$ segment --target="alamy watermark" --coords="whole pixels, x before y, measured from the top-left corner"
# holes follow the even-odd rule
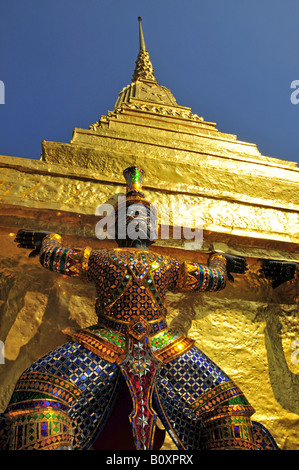
[[[188,240],[184,242],[184,248],[188,250],[198,250],[202,247],[203,239],[202,207],[198,205],[175,204],[167,205],[152,206],[153,210],[148,210],[144,205],[136,203],[126,206],[126,196],[118,196],[118,209],[116,211],[114,206],[108,203],[100,205],[96,208],[95,215],[102,218],[96,225],[95,232],[97,239],[116,239],[123,240],[127,238],[134,240],[138,238],[142,240],[148,238],[153,241],[157,238],[157,220],[160,216],[160,231],[159,238],[166,240],[170,238]]]
[[[299,80],[293,80],[291,83],[290,88],[295,90],[292,92],[290,97],[291,103],[295,105],[299,103]]]
[[[5,104],[5,87],[4,82],[0,80],[0,104]]]

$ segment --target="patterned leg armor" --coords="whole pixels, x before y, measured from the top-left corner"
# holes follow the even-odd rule
[[[210,413],[207,413],[202,416],[204,427],[202,438],[202,447],[206,450],[257,450],[258,446],[255,444],[250,416],[253,414],[252,408],[247,405],[230,405],[226,406],[220,406]]]
[[[67,414],[61,410],[57,411],[54,407],[42,407],[33,409],[29,409],[25,410],[21,413],[16,413],[11,415],[12,432],[10,437],[9,450],[47,450],[72,449],[73,436],[71,422]]]
[[[7,450],[8,446],[8,442],[10,430],[10,424],[6,417],[4,413],[0,413],[0,450]]]
[[[154,395],[156,406],[158,410],[160,418],[179,450],[199,450],[201,437],[203,428],[203,421],[197,416],[196,407],[191,407],[196,399],[200,398],[206,391],[219,384],[230,380],[225,374],[202,353],[194,346],[179,357],[164,364],[161,368],[157,377]]]
[[[103,427],[117,393],[119,372],[117,366],[108,362],[76,343],[69,343],[58,348],[37,362],[23,373],[16,385],[15,389],[5,415],[12,422],[8,447],[12,450],[47,450],[70,449],[88,449]]]
[[[220,450],[224,449],[231,450],[251,450],[269,448],[275,448],[275,443],[270,433],[260,427],[253,427],[250,418],[254,411],[239,388],[231,381],[229,377],[194,345],[190,350],[178,358],[168,362],[162,366],[157,378],[154,396],[159,415],[165,427],[175,443],[180,450]],[[262,439],[266,444],[261,446]]]

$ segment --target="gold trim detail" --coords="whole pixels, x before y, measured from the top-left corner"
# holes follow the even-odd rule
[[[68,337],[72,340],[82,345],[87,349],[93,352],[102,358],[112,363],[116,362],[119,357],[124,353],[124,350],[111,343],[107,341],[103,338],[95,336],[90,333],[78,332]]]
[[[164,347],[153,353],[156,358],[164,363],[169,362],[184,353],[188,351],[193,346],[195,341],[188,337],[182,336]]]
[[[88,263],[89,265],[89,258],[91,254],[92,250],[92,248],[88,247],[86,247],[82,253],[81,266],[82,271],[81,274],[83,280],[87,280],[88,278],[88,274],[89,268]]]
[[[46,235],[43,241],[49,240],[53,240],[61,242],[62,241],[62,237],[59,234],[53,233]]]

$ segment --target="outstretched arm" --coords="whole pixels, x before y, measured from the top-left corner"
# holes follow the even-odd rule
[[[41,265],[45,268],[55,272],[70,276],[75,276],[80,277],[84,280],[88,280],[88,261],[91,250],[89,247],[84,250],[66,248],[62,246],[62,239],[60,235],[47,232],[36,232],[25,230],[20,230],[15,240],[20,248],[25,248],[33,250],[29,255],[30,257],[39,255]]]
[[[208,291],[217,291],[225,288],[227,280],[234,281],[231,273],[238,273],[243,274],[247,269],[245,258],[230,255],[214,253],[209,259],[208,266],[195,263],[186,262],[182,263],[179,276],[175,290],[180,292],[195,291],[207,292]]]

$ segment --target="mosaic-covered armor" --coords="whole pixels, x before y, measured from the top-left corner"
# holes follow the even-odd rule
[[[6,412],[11,424],[9,449],[90,449],[101,434],[121,387],[125,383],[130,391],[133,409],[129,417],[136,447],[141,450],[152,449],[158,415],[178,449],[183,450],[208,449],[273,449],[277,447],[272,437],[264,427],[250,420],[254,410],[236,384],[185,335],[168,327],[165,295],[167,291],[201,293],[223,289],[227,281],[229,256],[212,254],[207,266],[159,255],[148,249],[130,247],[96,250],[89,248],[82,250],[65,248],[59,234],[49,234],[43,238],[40,253],[40,261],[43,267],[64,275],[80,277],[84,282],[94,282],[97,291],[96,308],[99,323],[72,334],[68,342],[41,358],[24,372],[17,383]]]

